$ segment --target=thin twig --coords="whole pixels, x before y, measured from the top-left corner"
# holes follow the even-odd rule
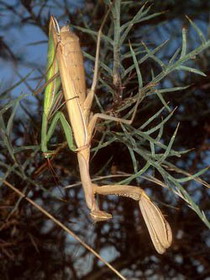
[[[18,194],[20,197],[24,198],[36,208],[51,220],[69,234],[79,242],[80,244],[94,255],[107,266],[109,267],[109,269],[113,271],[116,275],[120,277],[120,279],[126,280],[114,267],[103,258],[92,248],[81,239],[73,232],[67,227],[58,220],[48,212],[42,207],[29,198],[25,196],[25,194],[20,191],[15,187],[5,180],[3,180],[3,183],[8,187]]]

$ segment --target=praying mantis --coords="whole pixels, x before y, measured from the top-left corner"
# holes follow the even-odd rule
[[[162,254],[169,248],[172,242],[172,234],[170,226],[157,206],[152,202],[142,188],[133,186],[125,185],[109,185],[99,186],[92,183],[89,171],[91,140],[96,123],[99,118],[119,122],[127,124],[131,124],[132,120],[121,119],[100,113],[92,114],[91,109],[95,92],[98,68],[100,36],[98,34],[97,48],[93,83],[90,90],[87,92],[85,81],[85,75],[82,52],[80,46],[78,37],[66,26],[60,27],[55,17],[51,16],[49,27],[48,68],[46,80],[48,84],[45,90],[43,119],[42,117],[41,149],[45,157],[48,159],[53,152],[48,150],[48,143],[55,129],[57,122],[60,121],[65,133],[69,148],[77,153],[81,181],[85,196],[86,204],[90,211],[90,215],[94,222],[105,221],[113,217],[112,215],[104,211],[100,210],[96,200],[96,194],[103,195],[114,195],[128,197],[137,200],[154,246],[158,253]],[[51,121],[51,113],[59,98],[59,89],[61,85],[67,110],[69,121],[66,120],[62,112],[57,112]]]

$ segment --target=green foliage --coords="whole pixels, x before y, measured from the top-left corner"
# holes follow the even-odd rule
[[[167,62],[163,62],[158,56],[158,52],[166,46],[166,42],[151,50],[143,43],[135,44],[135,49],[129,41],[129,35],[135,28],[136,23],[143,22],[160,15],[162,13],[149,14],[150,7],[143,5],[133,18],[131,18],[126,22],[122,22],[120,17],[121,13],[121,9],[120,1],[115,1],[112,8],[111,23],[107,27],[106,33],[103,37],[104,46],[101,52],[103,53],[103,60],[101,64],[102,71],[101,75],[113,77],[114,90],[112,90],[112,98],[121,99],[121,95],[126,95],[120,87],[125,87],[130,83],[134,83],[130,77],[134,77],[135,84],[137,76],[138,85],[138,89],[134,89],[129,97],[121,100],[121,105],[115,106],[115,113],[124,111],[126,108],[126,118],[132,115],[134,109],[131,105],[137,102],[139,107],[144,107],[145,102],[151,102],[149,98],[152,94],[154,98],[159,98],[164,107],[139,126],[133,125],[121,125],[122,132],[111,131],[115,124],[106,121],[99,126],[107,127],[103,134],[103,141],[100,141],[98,146],[92,150],[97,151],[116,141],[125,145],[129,151],[134,173],[124,180],[119,182],[121,184],[129,184],[135,179],[140,182],[141,176],[145,176],[152,168],[153,172],[158,171],[162,178],[164,184],[172,191],[187,202],[189,206],[194,210],[206,225],[210,228],[210,223],[204,213],[194,201],[191,196],[180,183],[197,178],[198,174],[202,174],[208,169],[205,168],[195,175],[188,174],[180,180],[179,175],[183,171],[174,166],[172,176],[171,167],[171,157],[181,157],[183,153],[191,151],[176,151],[172,149],[173,144],[178,131],[178,125],[168,143],[163,135],[165,125],[176,111],[171,111],[170,107],[164,99],[165,94],[170,92],[176,94],[176,92],[187,88],[188,84],[182,87],[160,88],[160,83],[175,71],[185,71],[204,76],[207,76],[203,72],[193,66],[187,66],[193,59],[210,46],[210,40],[206,40],[199,28],[188,17],[188,19],[200,38],[201,44],[193,50],[188,51],[186,29],[183,27],[182,36],[182,46],[176,50],[174,54]],[[158,71],[149,70],[153,73],[149,80],[145,81],[143,73],[143,62],[147,61],[149,59],[159,66]],[[104,80],[100,79],[101,85],[105,92],[104,96],[110,94],[110,85]],[[161,120],[161,118],[164,108],[172,112]],[[125,68],[124,61],[130,58],[132,59],[130,67]],[[141,108],[137,114],[136,118],[141,118]],[[90,33],[90,30],[83,29],[81,31]],[[142,168],[141,164],[143,158],[145,163]],[[110,65],[110,57],[113,62]],[[116,87],[118,94],[116,97]],[[145,128],[150,125],[149,129]]]

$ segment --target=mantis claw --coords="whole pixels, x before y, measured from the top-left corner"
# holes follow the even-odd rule
[[[104,211],[98,210],[94,210],[90,212],[90,215],[93,221],[96,222],[104,221],[108,220],[112,218],[112,215]]]

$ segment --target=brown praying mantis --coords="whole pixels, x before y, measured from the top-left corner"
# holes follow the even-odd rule
[[[90,210],[90,215],[94,221],[104,221],[112,218],[112,215],[99,209],[96,199],[96,194],[103,195],[113,195],[129,197],[139,202],[139,206],[153,243],[158,253],[162,254],[172,244],[172,234],[170,226],[164,217],[159,208],[155,205],[141,188],[127,185],[109,185],[99,186],[92,183],[89,171],[91,140],[96,123],[99,118],[129,124],[133,121],[134,113],[131,120],[122,119],[100,113],[92,114],[91,109],[95,92],[98,68],[100,37],[101,28],[98,34],[97,47],[93,82],[90,90],[86,90],[85,75],[82,53],[79,42],[79,38],[66,26],[60,28],[55,17],[51,16],[49,28],[48,68],[47,81],[49,82],[45,90],[43,119],[42,124],[42,135],[41,148],[46,158],[51,154],[47,147],[48,142],[52,135],[56,125],[57,121],[60,121],[64,129],[68,144],[70,149],[75,151],[77,155],[81,180],[85,196],[87,206]],[[56,101],[59,97],[58,92],[61,84],[69,119],[69,123],[65,118],[62,112],[57,112],[52,121],[50,119],[50,113]],[[76,147],[73,146],[72,136],[73,136]],[[48,130],[48,122],[51,122]],[[56,76],[55,80],[52,76]]]

